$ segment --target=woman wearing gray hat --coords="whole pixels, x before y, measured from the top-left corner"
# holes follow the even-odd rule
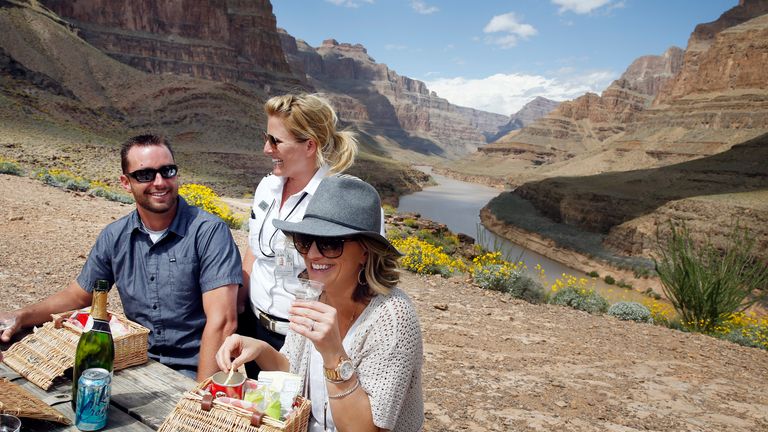
[[[249,243],[243,258],[243,285],[238,296],[238,333],[267,341],[277,349],[281,348],[288,330],[288,312],[293,296],[284,289],[281,278],[297,276],[304,268],[303,261],[289,240],[271,224],[273,220],[300,221],[321,180],[327,176],[342,172],[352,165],[358,146],[351,132],[336,130],[337,116],[327,101],[315,94],[287,94],[270,98],[263,106],[268,117],[267,130],[263,131],[263,153],[272,160],[272,173],[261,180],[255,192],[249,222]],[[248,375],[257,376],[258,369],[255,364],[248,366]]]
[[[421,385],[422,347],[421,329],[414,305],[405,293],[395,286],[400,281],[396,263],[400,254],[380,232],[381,217],[379,196],[373,187],[359,179],[330,177],[322,180],[301,222],[274,221],[275,225],[292,239],[298,252],[303,256],[309,278],[324,283],[325,289],[317,301],[294,301],[290,310],[290,331],[280,353],[263,341],[236,335],[229,336],[216,355],[219,367],[226,371],[255,359],[261,369],[289,371],[303,377],[312,406],[311,430],[366,431],[370,430],[421,431],[424,419]]]

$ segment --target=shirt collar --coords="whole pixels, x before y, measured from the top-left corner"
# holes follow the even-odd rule
[[[182,237],[186,235],[188,230],[188,221],[191,217],[188,213],[189,204],[179,195],[178,198],[178,204],[175,217],[168,228],[168,231],[176,234]],[[138,212],[135,208],[130,217],[126,227],[129,232],[137,230],[144,232],[142,229],[142,224]]]
[[[329,166],[325,164],[318,168],[318,169],[305,187],[303,188],[302,193],[306,193],[311,196],[315,193],[316,190],[323,178],[327,176],[330,170]],[[272,189],[273,196],[280,196],[285,183],[286,179],[285,177],[277,177],[281,180],[275,183]]]

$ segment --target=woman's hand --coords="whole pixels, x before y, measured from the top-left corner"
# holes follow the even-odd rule
[[[236,334],[232,334],[225,339],[215,356],[217,364],[222,371],[228,371],[233,368],[236,369],[247,362],[256,360],[264,349],[265,342]]]
[[[336,308],[318,301],[295,300],[289,312],[290,329],[299,334],[309,339],[323,358],[324,364],[336,364],[344,351],[338,325]]]

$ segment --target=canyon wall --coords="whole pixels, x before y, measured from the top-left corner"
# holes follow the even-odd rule
[[[402,147],[420,153],[452,158],[470,153],[487,143],[487,137],[495,135],[510,119],[506,116],[454,105],[430,91],[423,82],[400,75],[383,64],[377,63],[360,44],[339,43],[331,38],[315,49],[303,41],[295,39],[286,33],[282,33],[281,38],[288,62],[297,75],[303,75],[315,88],[328,94],[338,111],[340,118],[371,134],[387,137],[399,143]]]
[[[77,28],[81,37],[89,43],[116,59],[139,69],[156,74],[170,73],[220,81],[246,81],[268,86],[276,81],[295,81],[283,54],[276,26],[276,20],[269,0],[198,0],[162,1],[140,0],[127,2],[118,0],[42,0],[43,4],[64,18]]]

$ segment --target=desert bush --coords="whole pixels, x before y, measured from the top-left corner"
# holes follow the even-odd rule
[[[212,189],[206,186],[197,184],[184,184],[179,189],[179,193],[189,204],[200,208],[208,212],[221,218],[231,229],[238,229],[242,227],[243,222],[243,218],[233,213],[231,209],[220,198]]]
[[[412,218],[406,218],[403,220],[403,224],[408,227],[410,228],[414,228],[418,227],[418,222],[416,219]]]
[[[389,204],[383,204],[382,206],[384,213],[385,216],[391,216],[397,213],[397,208]]]
[[[508,288],[507,292],[515,298],[519,298],[533,304],[538,304],[544,302],[546,295],[542,284],[525,274],[520,274],[518,278],[516,278]]]
[[[87,191],[90,187],[90,181],[68,170],[60,169],[53,169],[49,170],[44,168],[39,170],[35,173],[35,178],[39,179],[45,184],[53,186],[81,192]]]
[[[593,290],[586,290],[571,286],[566,287],[556,291],[550,301],[551,304],[567,306],[593,314],[598,314],[606,312],[608,308],[608,302],[601,296]]]
[[[6,174],[20,176],[24,175],[24,171],[21,167],[16,161],[4,158],[0,156],[0,174]]]
[[[616,286],[617,286],[621,288],[631,289],[633,288],[632,284],[627,282],[622,279],[616,282]]]
[[[88,190],[88,194],[95,196],[104,198],[108,200],[114,201],[127,204],[135,203],[133,197],[125,193],[120,192],[116,191],[109,187],[101,185],[96,185],[98,186],[92,187]]]
[[[459,259],[450,258],[441,248],[412,236],[404,239],[395,238],[391,239],[392,244],[404,255],[401,259],[401,267],[419,274],[439,274],[445,277],[464,271],[466,265]]]
[[[754,313],[737,312],[728,316],[723,322],[714,328],[712,334],[717,337],[745,346],[760,348],[768,351],[768,317],[757,318]]]
[[[477,266],[473,267],[472,273],[473,281],[479,286],[484,289],[505,292],[509,292],[512,285],[520,276],[520,270],[510,263],[504,263],[500,264],[492,263],[485,265]]]
[[[444,233],[435,233],[427,229],[421,229],[414,234],[420,239],[434,245],[434,246],[441,247],[445,253],[451,255],[455,253],[460,243],[457,235],[448,232]]]
[[[607,314],[622,320],[628,320],[646,323],[652,323],[653,321],[650,310],[645,306],[636,302],[618,302],[608,307]]]
[[[604,278],[605,283],[611,285],[612,285],[616,282],[614,278],[610,275],[606,275]]]
[[[589,275],[587,276],[598,278],[600,277],[598,272],[593,270],[586,274]]]
[[[719,251],[709,240],[701,247],[696,246],[688,230],[684,225],[676,226],[670,223],[670,231],[668,239],[664,242],[660,242],[659,259],[655,261],[656,271],[659,275],[665,293],[679,314],[683,325],[694,330],[710,333],[733,314],[744,310],[760,298],[749,298],[753,291],[768,286],[768,267],[751,257],[755,241],[746,229],[733,228],[724,251]]]

